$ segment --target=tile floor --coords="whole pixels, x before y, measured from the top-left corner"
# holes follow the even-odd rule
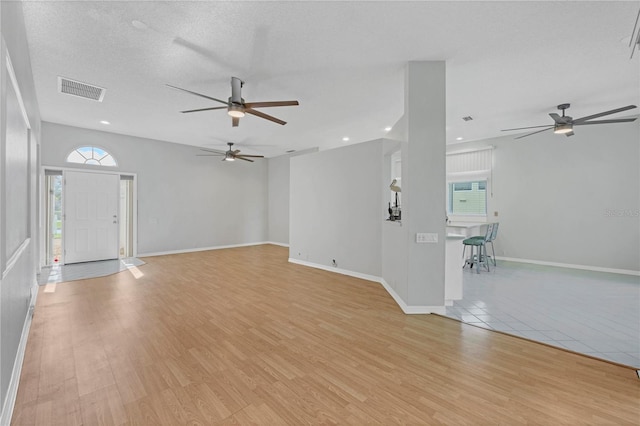
[[[110,275],[127,269],[145,264],[145,262],[137,258],[123,258],[121,259],[107,260],[103,261],[87,262],[65,265],[55,265],[48,267],[44,267],[38,277],[38,284],[41,285],[91,278]]]
[[[498,265],[489,272],[482,270],[480,274],[468,269],[463,270],[464,298],[446,309],[447,316],[488,329],[494,329],[640,369],[640,277],[543,266],[512,262],[498,261]]]

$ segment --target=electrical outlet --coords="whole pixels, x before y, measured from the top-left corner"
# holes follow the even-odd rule
[[[494,211],[494,217],[498,217],[498,211]]]
[[[335,259],[332,259],[332,265],[335,267],[337,267],[337,264]]]

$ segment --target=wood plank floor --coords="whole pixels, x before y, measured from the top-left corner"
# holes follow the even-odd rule
[[[271,245],[146,258],[147,265],[107,277],[59,284],[52,293],[41,289],[30,333],[12,423],[16,425],[114,425],[349,424],[625,424],[640,424],[640,381],[633,370],[431,315],[406,316],[379,284],[287,263],[287,249]]]

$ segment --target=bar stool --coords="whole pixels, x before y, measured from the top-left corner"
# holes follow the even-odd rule
[[[495,250],[494,247],[493,241],[496,239],[498,230],[499,224],[500,223],[496,222],[493,227],[491,235],[488,241],[487,240],[485,246],[486,248],[486,244],[491,244],[492,252],[493,257],[490,257],[492,260],[493,265],[496,266]]]
[[[463,268],[469,265],[471,269],[475,264],[478,275],[480,272],[480,265],[483,265],[489,272],[490,270],[489,263],[487,259],[488,257],[486,253],[486,244],[490,242],[495,228],[497,234],[497,224],[492,223],[488,224],[485,236],[477,236],[468,238],[463,241],[464,248],[463,249],[463,258],[465,261]],[[471,251],[469,258],[465,259],[466,247],[469,246]],[[477,253],[473,253],[477,250]]]

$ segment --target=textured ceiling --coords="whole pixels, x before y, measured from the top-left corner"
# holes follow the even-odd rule
[[[196,2],[24,1],[25,20],[37,94],[43,120],[58,123],[199,146],[223,145],[227,141],[240,143],[244,153],[261,153],[270,156],[312,147],[328,148],[342,145],[346,135],[352,144],[385,136],[384,127],[393,125],[403,114],[404,69],[408,60],[447,60],[447,137],[449,143],[498,136],[503,128],[548,124],[557,104],[571,102],[570,116],[577,117],[640,102],[640,54],[630,60],[628,43],[638,11],[638,2],[332,2],[244,2]],[[298,99],[301,106],[261,110],[289,122],[285,127],[248,115],[236,129],[224,110],[180,115],[180,110],[217,106],[213,102],[165,87],[167,83],[226,100],[230,94],[230,76],[244,79],[243,96],[247,102]],[[107,88],[104,102],[100,103],[57,93],[58,75]],[[475,120],[466,123],[461,117],[471,115]],[[107,119],[112,125],[99,124]]]

